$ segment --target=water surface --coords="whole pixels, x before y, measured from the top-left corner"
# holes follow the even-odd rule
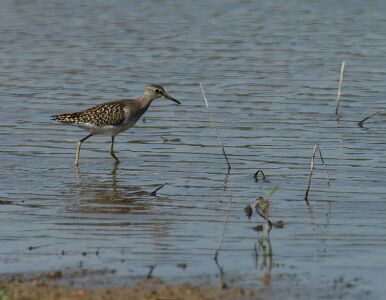
[[[158,263],[153,275],[185,281],[194,276],[207,276],[213,283],[219,279],[219,270],[212,259],[223,228],[229,199],[233,200],[219,261],[227,277],[243,285],[261,284],[261,276],[270,271],[272,287],[315,286],[305,297],[338,297],[330,290],[337,281],[355,285],[345,290],[343,296],[381,298],[385,292],[384,279],[386,269],[385,124],[380,116],[360,129],[356,123],[366,115],[382,109],[386,92],[386,52],[384,3],[377,1],[196,1],[182,4],[171,1],[74,1],[4,0],[0,9],[0,199],[13,202],[0,207],[0,269],[5,273],[48,271],[67,268],[114,269],[117,276],[146,276],[151,264]],[[83,145],[80,173],[73,166],[76,141],[86,135],[82,130],[55,124],[49,115],[81,110],[104,101],[140,95],[147,82],[162,82],[169,93],[184,104],[178,106],[169,101],[156,101],[137,126],[117,137],[116,152],[122,163],[117,166],[108,154],[109,137],[93,137]],[[259,196],[266,196],[274,185],[280,186],[271,198],[271,219],[284,221],[284,228],[271,230],[273,257],[271,269],[254,258],[254,245],[261,234],[252,229],[260,219],[255,214],[250,222],[242,210]],[[322,167],[318,163],[310,195],[313,211],[308,210],[303,199],[314,143],[320,144],[332,178],[330,190],[323,177]],[[199,82],[203,83],[214,116],[222,135],[232,168],[229,175],[202,98]],[[340,119],[333,115],[341,60],[347,61]],[[257,169],[263,169],[270,182],[255,182],[252,177]],[[168,183],[155,197],[148,194],[164,182]],[[173,140],[165,144],[161,136]]]

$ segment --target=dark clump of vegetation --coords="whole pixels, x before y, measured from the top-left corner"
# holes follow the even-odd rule
[[[261,175],[261,178],[263,182],[268,182],[268,180],[263,171],[264,170],[258,169],[253,176],[253,177],[256,183],[257,182],[259,181],[259,175]]]

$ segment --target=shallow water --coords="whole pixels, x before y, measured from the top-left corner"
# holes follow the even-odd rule
[[[271,220],[284,220],[284,229],[272,229],[272,286],[331,286],[342,278],[355,286],[347,292],[352,296],[381,298],[386,291],[383,283],[386,272],[385,125],[383,117],[376,117],[360,129],[355,122],[383,107],[386,86],[385,4],[375,1],[274,1],[195,1],[186,5],[170,1],[72,1],[4,0],[0,9],[0,185],[0,199],[13,201],[11,205],[0,205],[0,268],[2,273],[47,271],[66,268],[113,269],[121,276],[147,275],[151,264],[157,263],[153,275],[183,280],[193,276],[207,276],[215,282],[220,271],[212,259],[223,228],[229,199],[233,201],[219,260],[228,280],[242,278],[237,284],[253,285],[270,269],[254,258],[254,244],[262,234],[252,229],[257,221],[262,222],[255,214],[250,222],[242,211],[259,196],[267,196],[273,186],[280,186],[271,198]],[[147,82],[162,82],[169,94],[183,102],[180,106],[168,101],[155,102],[137,126],[117,137],[116,150],[122,163],[117,166],[108,154],[109,137],[93,137],[84,144],[79,173],[73,166],[76,141],[87,134],[79,129],[50,122],[51,114],[81,110],[104,101],[140,95]],[[322,166],[318,163],[310,194],[313,213],[303,201],[314,143],[320,144],[332,179],[330,190],[326,185]],[[232,168],[229,175],[202,97],[199,82],[203,83],[215,119],[222,135]],[[340,119],[334,116],[338,77],[342,59],[346,64]],[[270,182],[254,182],[253,173],[262,168]],[[155,197],[148,194],[164,182],[168,183]],[[315,290],[314,298],[325,296],[326,291]],[[161,135],[173,141],[165,144]],[[186,269],[176,266],[185,262]]]

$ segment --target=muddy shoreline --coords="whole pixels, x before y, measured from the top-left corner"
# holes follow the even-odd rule
[[[199,286],[184,284],[169,285],[164,283],[159,279],[146,279],[132,286],[128,285],[108,288],[90,288],[86,289],[80,288],[76,288],[36,279],[24,281],[20,279],[16,279],[0,283],[0,299],[4,300],[8,299],[21,300],[25,299],[34,300],[43,299],[47,300],[74,299],[94,299],[98,300],[107,299],[141,299],[145,300],[156,299],[219,299],[258,299],[254,291],[241,288],[224,289],[220,287],[206,286]]]
[[[348,281],[341,277],[329,281],[319,282],[309,285],[303,281],[295,281],[284,275],[272,276],[268,273],[258,279],[254,286],[245,285],[241,279],[233,279],[213,281],[204,276],[200,279],[193,277],[182,281],[159,277],[135,276],[117,280],[119,276],[112,270],[89,271],[81,270],[66,270],[41,273],[11,274],[0,275],[0,300],[33,300],[42,299],[46,300],[67,299],[94,299],[98,300],[109,299],[141,299],[145,300],[156,299],[222,299],[241,299],[245,300],[252,299],[301,299],[322,298],[336,299],[340,298],[361,299],[371,299],[371,293],[364,293],[356,288],[359,282]],[[280,285],[279,281],[284,281],[287,285]]]

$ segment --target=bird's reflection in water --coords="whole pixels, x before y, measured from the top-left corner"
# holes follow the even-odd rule
[[[120,170],[119,165],[115,164],[112,170],[107,173],[105,170],[93,173],[77,171],[78,179],[76,185],[66,195],[69,201],[65,211],[65,221],[59,223],[63,225],[75,226],[79,228],[86,225],[87,231],[84,231],[84,239],[96,240],[100,241],[101,236],[111,238],[109,247],[113,248],[118,244],[120,251],[131,251],[132,248],[125,248],[127,244],[122,245],[130,235],[128,232],[135,233],[135,237],[142,236],[144,239],[150,237],[148,243],[152,245],[157,253],[165,250],[165,238],[169,236],[169,229],[170,219],[164,219],[162,209],[164,206],[158,204],[165,201],[171,201],[167,197],[151,196],[150,192],[156,188],[152,185],[143,187],[136,185],[127,184],[126,180],[130,177],[127,170]],[[115,237],[123,237],[116,240]]]
[[[67,209],[71,212],[97,214],[143,214],[150,213],[151,207],[151,203],[154,199],[148,191],[144,191],[141,186],[130,185],[120,182],[117,175],[119,171],[119,164],[115,164],[109,175],[99,173],[97,174],[92,174],[82,173],[79,169],[77,173],[78,177],[78,183],[76,187],[79,201],[77,205],[74,205]]]

